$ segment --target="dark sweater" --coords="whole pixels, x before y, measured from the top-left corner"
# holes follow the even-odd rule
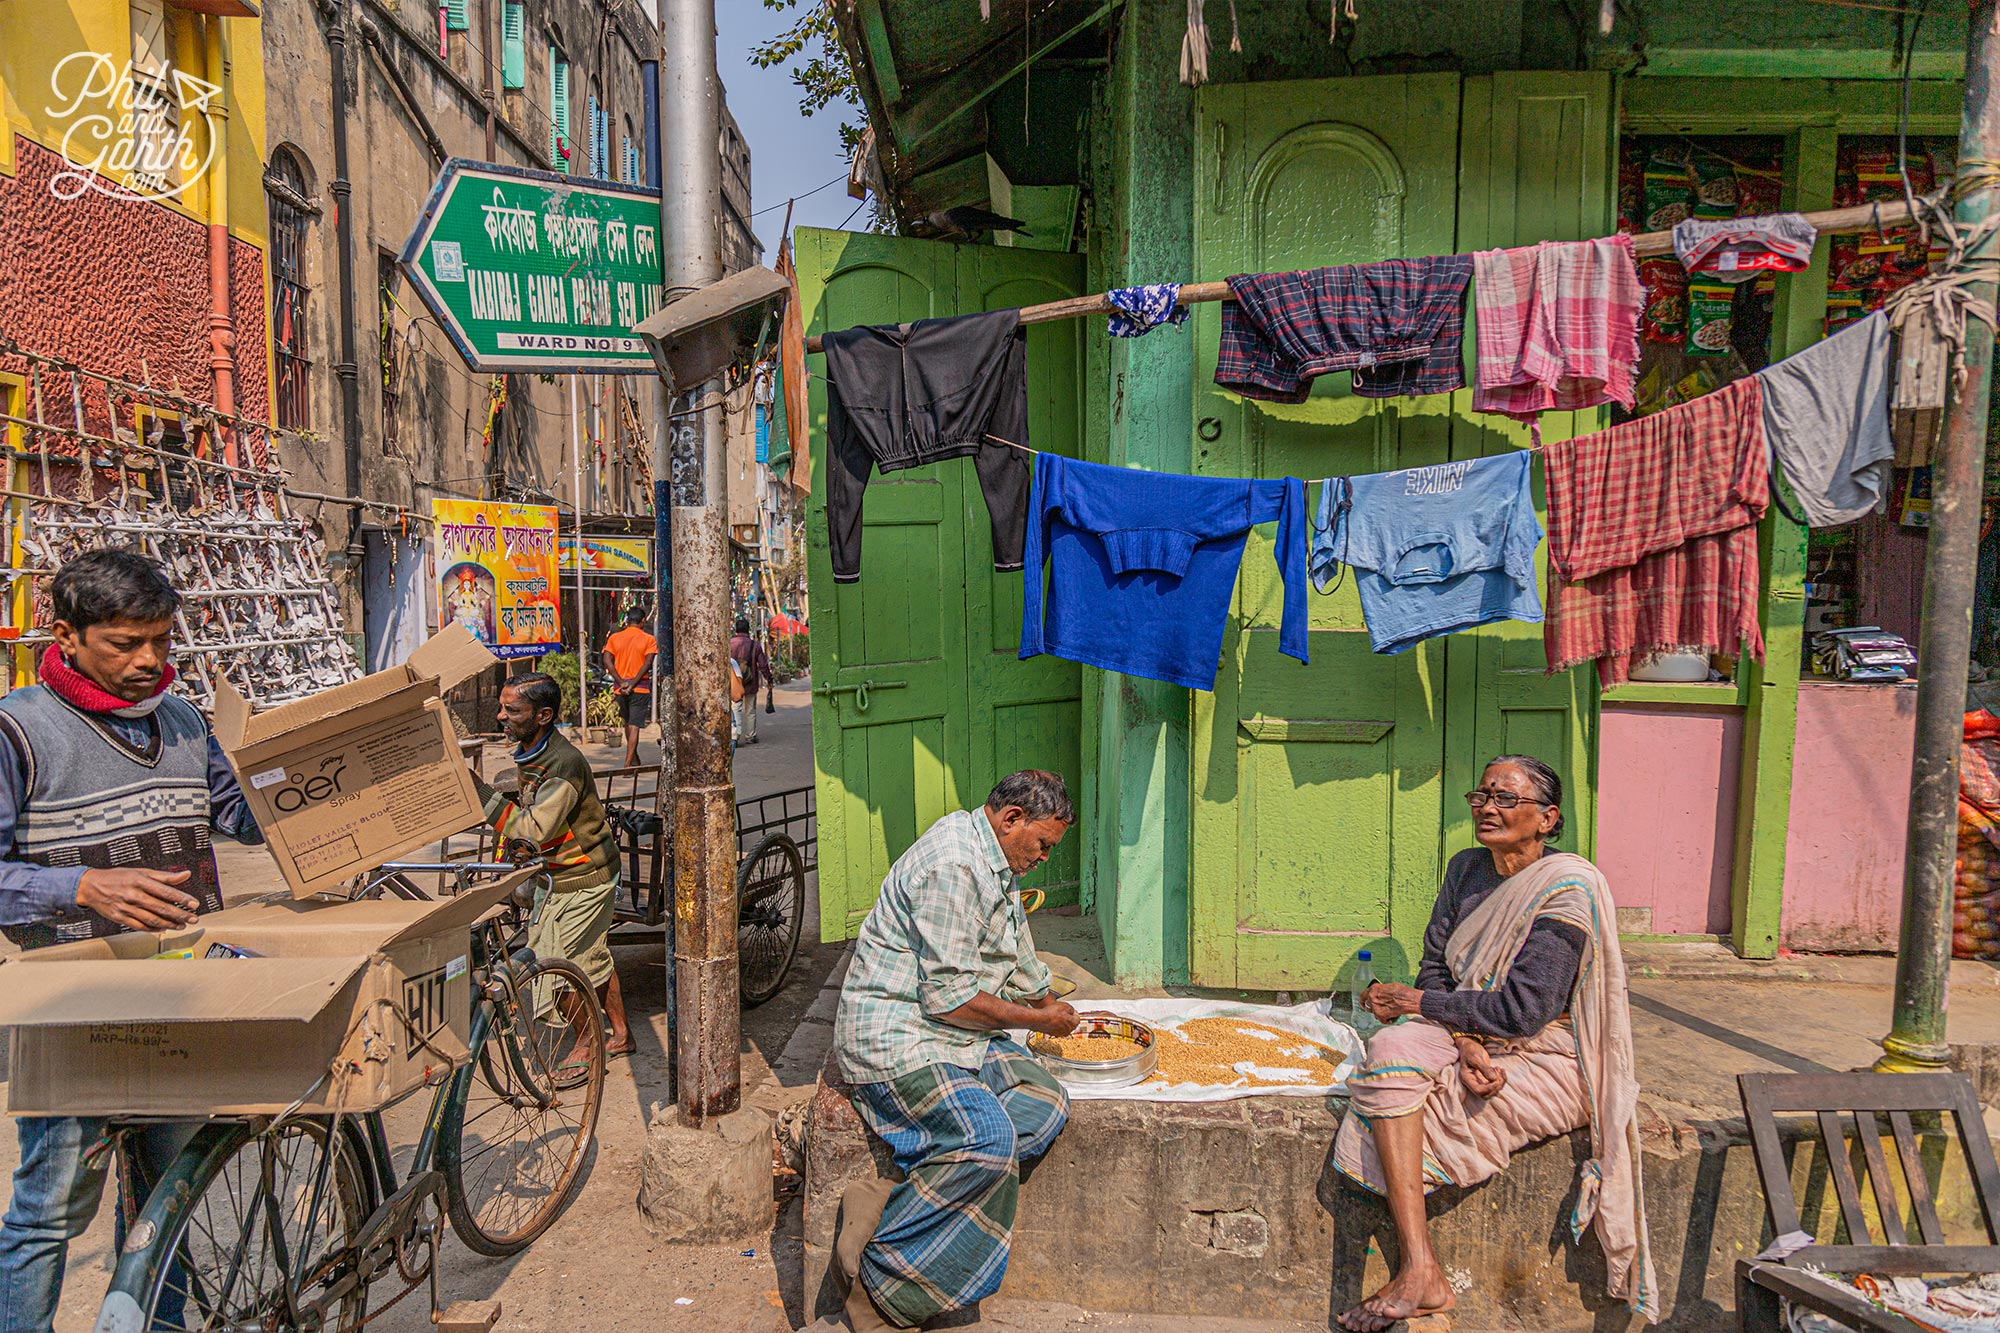
[[[1534,923],[1497,989],[1461,991],[1445,960],[1445,944],[1464,918],[1504,881],[1488,849],[1477,847],[1458,853],[1449,862],[1425,937],[1415,986],[1423,992],[1421,1015],[1452,1030],[1503,1038],[1532,1036],[1565,1011],[1570,999],[1587,942],[1586,932],[1572,925],[1543,917]]]

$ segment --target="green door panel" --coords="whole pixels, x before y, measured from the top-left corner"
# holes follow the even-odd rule
[[[819,897],[822,939],[851,939],[871,907],[889,866],[936,818],[980,800],[1001,773],[1029,765],[1058,769],[1075,786],[1079,779],[1079,670],[1074,664],[1047,659],[1018,663],[1021,575],[993,572],[990,522],[970,458],[875,476],[865,492],[860,579],[844,586],[832,580],[825,500],[827,400],[823,358],[813,357],[808,406],[816,437],[807,531],[812,633],[813,726],[820,841]],[[800,296],[808,335],[865,324],[898,323],[1076,295],[1082,277],[1079,257],[802,228],[796,234]],[[1037,446],[1080,453],[1079,324],[1030,330],[1031,437]],[[1078,855],[1068,840],[1033,881],[1076,894]]]
[[[1603,236],[1615,228],[1615,95],[1609,73],[1509,73],[1466,80],[1461,134],[1459,248],[1465,251]],[[1502,753],[1534,754],[1555,768],[1565,783],[1566,848],[1591,854],[1594,842],[1597,687],[1590,666],[1548,676],[1541,626],[1505,621],[1448,639],[1449,737],[1444,855],[1474,845],[1470,812],[1457,795],[1475,786],[1485,760]],[[1456,460],[1510,452],[1530,444],[1527,428],[1470,412],[1470,391],[1462,391],[1453,421],[1451,454]],[[1609,424],[1604,409],[1543,415],[1544,440],[1567,438]],[[1534,473],[1538,514],[1547,515],[1540,468]],[[1546,545],[1537,552],[1537,581],[1546,589]]]
[[[964,640],[962,467],[943,465],[874,476],[865,495],[860,580],[847,585],[832,582],[825,502],[826,382],[816,374],[810,382],[810,411],[821,446],[813,451],[814,496],[808,510],[808,574],[812,613],[811,668],[816,697],[812,717],[821,845],[820,886],[822,936],[829,939],[849,938],[865,915],[888,866],[928,824],[961,804],[964,794],[956,785],[968,752],[962,646]],[[808,334],[860,324],[911,321],[953,312],[957,300],[951,246],[802,228],[795,234],[801,299]]]
[[[1081,665],[1049,655],[1019,660],[1025,574],[993,571],[989,514],[968,460],[963,495],[970,765],[965,790],[968,801],[981,799],[1002,776],[1024,767],[1045,768],[1062,774],[1075,800],[1082,793]],[[1081,457],[1084,339],[1103,335],[1093,321],[1067,320],[1028,327],[1029,438],[1036,451]],[[1083,256],[987,246],[958,247],[960,309],[971,311],[1024,306],[1080,295],[1083,282]],[[1074,831],[1052,853],[1047,864],[1023,879],[1024,886],[1045,888],[1052,904],[1078,901],[1084,838]]]
[[[1283,582],[1273,558],[1273,526],[1250,536],[1214,692],[1195,692],[1190,973],[1196,984],[1268,988],[1325,987],[1365,947],[1385,974],[1406,976],[1438,885],[1444,647],[1434,641],[1395,657],[1372,654],[1351,579],[1329,596],[1311,595],[1310,668],[1277,654]],[[1452,252],[1455,240],[1460,80],[1453,74],[1209,87],[1199,94],[1195,209],[1198,270],[1205,277]],[[1444,462],[1451,442],[1448,397],[1367,400],[1350,394],[1346,375],[1323,377],[1302,405],[1247,402],[1214,387],[1220,310],[1206,305],[1197,312],[1196,467],[1206,475],[1319,478]]]

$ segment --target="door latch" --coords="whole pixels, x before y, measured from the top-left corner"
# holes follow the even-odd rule
[[[845,692],[853,692],[856,712],[866,712],[869,707],[871,690],[902,688],[907,686],[907,681],[863,681],[847,684],[834,684],[814,687],[813,694],[832,697]]]

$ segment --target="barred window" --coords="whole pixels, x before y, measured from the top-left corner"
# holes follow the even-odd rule
[[[311,429],[310,382],[312,367],[307,315],[310,292],[307,276],[307,248],[311,222],[318,212],[303,164],[294,150],[285,146],[275,154],[265,176],[270,237],[271,305],[276,378],[274,397],[276,424],[299,431]]]

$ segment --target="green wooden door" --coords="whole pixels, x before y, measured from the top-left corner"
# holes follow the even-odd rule
[[[823,358],[814,356],[809,398],[815,441],[808,535],[814,742],[820,837],[819,900],[822,939],[850,939],[869,910],[889,865],[939,816],[981,799],[1000,773],[1029,764],[1056,768],[1077,784],[1079,667],[1046,659],[1017,663],[1021,576],[993,573],[988,514],[969,458],[875,477],[866,491],[860,579],[845,586],[832,581],[825,509],[826,405]],[[801,301],[808,335],[858,325],[913,321],[1077,294],[1081,258],[803,228],[795,234]],[[1078,327],[1066,331],[1030,330],[1031,438],[1038,447],[1078,453]],[[1068,848],[1029,882],[1075,885],[1077,854]]]
[[[963,488],[970,763],[966,800],[980,800],[1003,775],[1025,767],[1047,768],[1063,774],[1075,801],[1082,795],[1081,666],[1046,654],[1023,662],[1018,658],[1023,612],[1023,574],[993,572],[988,513],[968,460],[959,466],[968,476]],[[1028,328],[1029,434],[1035,449],[1074,458],[1082,455],[1083,366],[1084,338],[1103,336],[1093,320],[1066,320]],[[957,247],[962,310],[987,310],[1042,303],[1082,293],[1083,256],[989,246]],[[1077,901],[1084,837],[1080,829],[1066,837],[1043,867],[1024,879],[1024,884],[1047,889],[1052,903]]]
[[[1281,583],[1273,560],[1272,529],[1262,529],[1248,543],[1215,691],[1194,693],[1191,979],[1199,984],[1272,988],[1326,987],[1362,947],[1374,950],[1376,969],[1407,979],[1438,882],[1444,743],[1444,645],[1436,640],[1394,657],[1373,655],[1351,579],[1331,596],[1311,595],[1310,668],[1277,654]],[[1198,270],[1205,277],[1453,252],[1455,228],[1459,77],[1419,75],[1204,88],[1199,101],[1195,217]],[[1449,398],[1370,400],[1349,394],[1345,376],[1325,377],[1302,406],[1240,401],[1213,386],[1220,312],[1200,307],[1196,372],[1197,468],[1206,475],[1319,478],[1439,463],[1449,457]]]
[[[1196,695],[1191,976],[1197,983],[1267,988],[1324,987],[1369,947],[1378,973],[1410,978],[1445,857],[1474,843],[1462,799],[1490,755],[1531,752],[1559,768],[1568,788],[1569,847],[1589,851],[1594,829],[1595,685],[1586,671],[1547,677],[1539,626],[1503,622],[1383,658],[1370,653],[1353,585],[1312,601],[1312,666],[1304,669],[1275,653],[1279,585],[1265,539],[1251,542],[1216,692]],[[1202,276],[1455,252],[1605,234],[1612,226],[1615,181],[1612,80],[1596,73],[1389,77],[1204,89],[1200,104],[1195,217]],[[1237,402],[1212,386],[1219,316],[1202,312],[1195,415],[1218,438],[1197,445],[1198,467],[1218,475],[1321,477],[1419,466],[1525,446],[1527,431],[1470,414],[1470,394],[1370,401],[1350,396],[1341,377],[1330,377],[1299,407]],[[1602,425],[1599,412],[1547,415],[1543,432],[1554,439]]]
[[[1608,73],[1507,73],[1466,80],[1462,115],[1458,249],[1465,251],[1603,236],[1615,230],[1615,106],[1613,81]],[[1448,640],[1448,754],[1445,813],[1446,855],[1474,844],[1470,812],[1458,796],[1475,786],[1485,761],[1503,752],[1532,754],[1553,766],[1565,782],[1565,850],[1594,851],[1597,688],[1592,667],[1549,676],[1541,625],[1502,622]],[[1470,390],[1457,394],[1451,445],[1453,459],[1476,458],[1529,446],[1527,428],[1470,412]],[[1568,438],[1609,424],[1604,408],[1585,412],[1543,414],[1544,440]],[[1537,512],[1547,517],[1541,470],[1535,469]],[[1546,543],[1537,553],[1537,580],[1546,589]]]

